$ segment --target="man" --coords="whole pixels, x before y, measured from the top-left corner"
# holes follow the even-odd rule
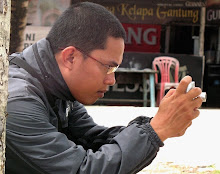
[[[102,6],[92,3],[84,2],[69,7],[55,23],[46,39],[41,40],[32,46],[26,49],[20,54],[13,54],[10,59],[11,64],[9,72],[9,88],[7,128],[6,173],[36,174],[40,173],[55,174],[90,174],[121,174],[136,173],[152,162],[163,143],[167,138],[183,135],[192,122],[199,114],[198,109],[203,101],[197,96],[201,93],[201,89],[195,88],[186,93],[186,88],[192,79],[188,76],[181,81],[177,90],[171,90],[162,101],[157,114],[152,118],[141,116],[130,122],[128,126],[119,126],[108,128],[95,124],[84,108],[83,104],[92,104],[98,99],[103,97],[107,87],[115,83],[115,71],[122,61],[125,35],[124,29],[118,20]]]

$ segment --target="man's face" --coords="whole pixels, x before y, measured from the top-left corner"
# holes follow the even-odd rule
[[[76,100],[84,104],[92,104],[100,98],[104,97],[104,93],[107,91],[108,87],[115,84],[115,76],[114,72],[107,74],[108,68],[107,64],[113,67],[121,64],[123,58],[124,46],[124,40],[121,38],[117,38],[109,37],[107,40],[106,47],[104,50],[100,49],[92,51],[86,59],[82,56],[86,55],[79,49],[75,49],[75,58],[74,56],[75,61],[72,69],[64,78],[72,94]]]

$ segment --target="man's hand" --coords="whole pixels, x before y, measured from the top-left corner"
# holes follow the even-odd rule
[[[196,87],[192,89],[187,93],[186,92],[187,87],[188,85],[192,80],[193,79],[189,76],[185,76],[180,82],[179,86],[175,89],[171,89],[164,97],[161,102],[157,113],[153,119],[151,121],[151,125],[162,141],[164,141],[168,138],[172,137],[176,137],[184,135],[185,132],[188,127],[192,124],[192,120],[199,116],[200,113],[198,109],[201,105],[203,100],[199,97],[198,97],[201,93],[202,92],[200,88]]]

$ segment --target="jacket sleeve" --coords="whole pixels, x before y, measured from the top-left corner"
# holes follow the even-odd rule
[[[56,127],[51,124],[49,118],[48,111],[42,103],[33,99],[22,100],[16,99],[8,102],[7,110],[9,115],[7,119],[7,137],[20,153],[22,153],[26,158],[39,167],[46,173],[57,174],[63,173],[68,174],[85,174],[89,173],[110,174],[121,174],[136,173],[151,162],[155,157],[159,149],[163,144],[159,139],[157,135],[152,128],[145,117],[134,120],[126,127],[109,128],[109,129],[96,125],[81,106],[73,112],[69,119],[69,126],[70,126],[75,139],[82,145],[70,140],[62,133],[58,132]],[[89,149],[95,141],[103,141],[96,146],[97,150]],[[83,145],[87,144],[88,149],[83,147]],[[108,138],[102,138],[106,136]],[[98,139],[95,138],[97,135]]]
[[[92,117],[89,116],[84,106],[78,102],[75,102],[70,104],[70,111],[68,117],[69,121],[68,122],[68,128],[71,135],[70,139],[71,139],[76,143],[81,145],[86,149],[92,149],[93,151],[97,151],[101,146],[105,144],[109,144],[113,137],[114,137],[120,133],[125,127],[123,126],[117,126],[109,128],[102,126],[98,125],[93,121]]]

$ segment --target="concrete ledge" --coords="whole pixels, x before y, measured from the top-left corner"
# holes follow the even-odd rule
[[[171,162],[194,165],[214,165],[219,171],[220,169],[220,119],[220,109],[200,109],[200,116],[194,120],[192,126],[189,128],[184,136],[177,138],[172,138],[165,141],[165,146],[162,148],[160,150],[157,157],[152,164],[159,162]],[[152,117],[157,113],[158,108],[150,107],[144,107],[108,106],[86,106],[88,112],[93,118],[95,122],[101,125],[107,126],[111,126],[122,125],[126,126],[130,120],[134,119],[137,116],[144,115]]]

